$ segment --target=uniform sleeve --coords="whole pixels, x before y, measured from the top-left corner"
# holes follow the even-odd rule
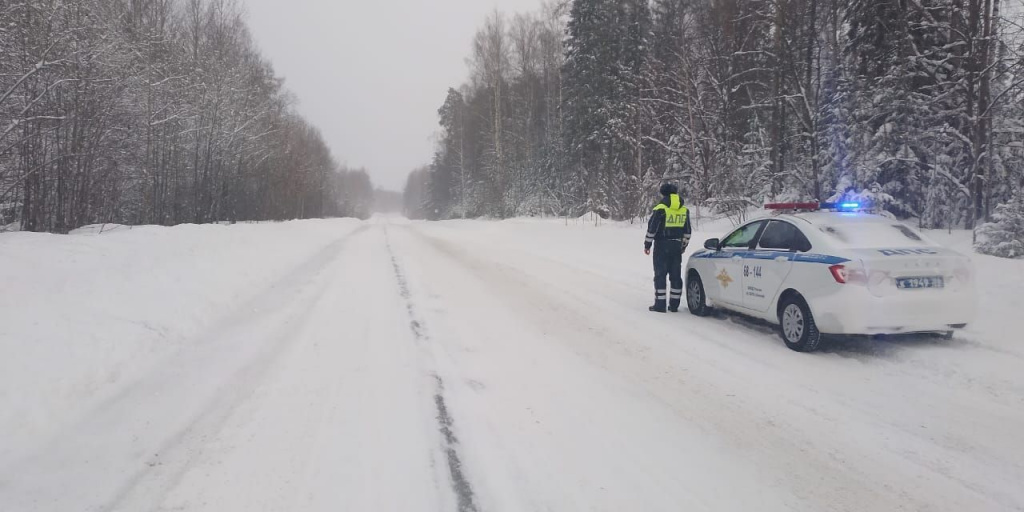
[[[683,243],[684,247],[689,244],[692,234],[691,221],[691,217],[688,213],[685,224],[683,228]]]
[[[657,210],[653,212],[648,224],[648,230],[645,242],[645,249],[650,249],[652,246],[656,236],[662,229],[665,223],[665,210]]]

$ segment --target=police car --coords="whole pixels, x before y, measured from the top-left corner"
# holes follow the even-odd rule
[[[973,321],[976,307],[974,269],[969,257],[935,244],[910,227],[887,217],[864,212],[858,204],[820,205],[816,203],[765,205],[775,214],[746,223],[723,238],[706,240],[705,249],[690,256],[685,271],[688,308],[693,315],[706,316],[715,306],[776,323],[788,348],[808,353],[817,349],[823,334],[866,335],[913,333],[941,333],[947,335]]]

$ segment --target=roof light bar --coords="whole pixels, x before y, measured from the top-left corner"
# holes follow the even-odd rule
[[[845,201],[847,202],[831,203],[805,202],[775,203],[769,203],[764,205],[764,210],[785,211],[816,211],[821,210],[841,212],[863,212],[871,209],[871,205],[855,201]]]
[[[767,210],[817,210],[822,206],[816,202],[805,202],[799,203],[793,202],[795,203],[773,203],[765,204],[764,207]]]
[[[849,201],[848,202],[834,203],[825,203],[821,204],[821,209],[826,210],[832,210],[842,212],[858,212],[870,209],[870,205],[859,202]]]

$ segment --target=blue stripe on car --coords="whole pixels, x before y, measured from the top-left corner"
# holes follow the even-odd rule
[[[730,259],[737,256],[747,259],[762,260],[774,260],[780,257],[783,257],[790,261],[801,263],[817,263],[831,265],[841,264],[851,261],[848,259],[830,255],[801,253],[796,253],[788,251],[770,251],[759,250],[755,251],[702,251],[695,254],[691,257],[699,259]]]

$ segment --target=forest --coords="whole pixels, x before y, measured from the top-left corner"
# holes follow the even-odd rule
[[[439,100],[439,140],[432,164],[409,175],[405,207],[409,216],[432,219],[534,215],[576,216],[590,211],[615,220],[645,216],[662,180],[680,182],[687,202],[724,212],[745,210],[768,201],[860,199],[926,228],[975,228],[983,224],[988,233],[1007,231],[1024,241],[1024,45],[1020,5],[998,0],[576,0],[548,2],[537,12],[508,15],[496,11],[483,22],[468,53],[469,77]]]
[[[62,233],[94,223],[157,224],[201,223],[369,215],[373,200],[373,188],[366,171],[345,169],[335,161],[319,131],[296,112],[295,101],[255,45],[238,4],[230,0],[2,0],[0,10],[0,228]]]

